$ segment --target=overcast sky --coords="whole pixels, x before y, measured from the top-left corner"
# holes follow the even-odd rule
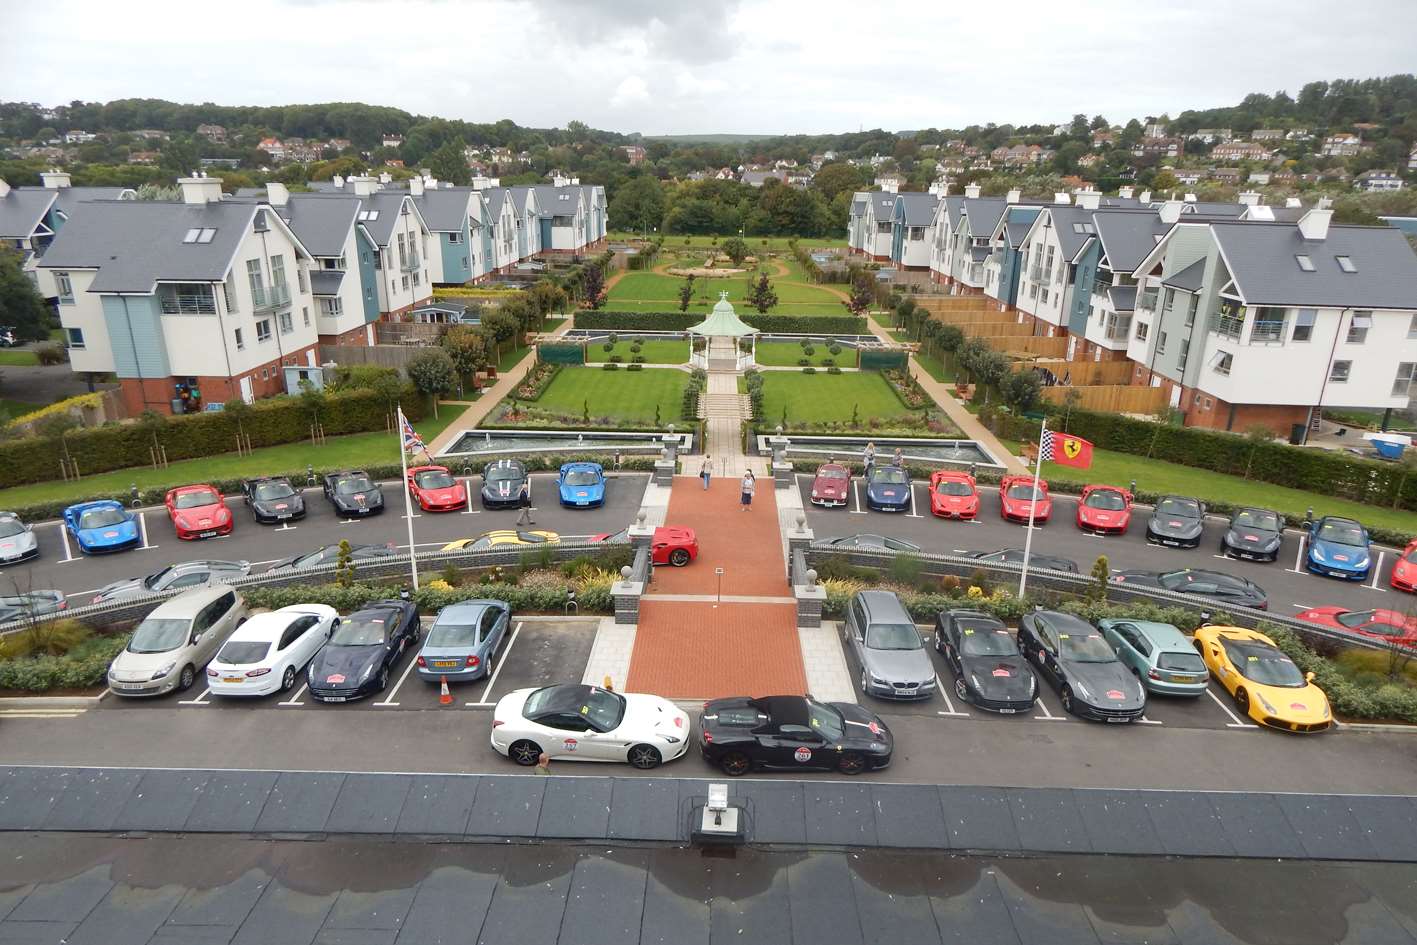
[[[234,105],[356,101],[395,106],[419,114],[547,127],[575,120],[622,133],[815,133],[1066,120],[1077,111],[1114,120],[1232,104],[1251,91],[1297,90],[1312,79],[1377,76],[1417,70],[1417,0],[1187,0],[1169,5],[1122,0],[1031,0],[968,4],[931,0],[814,0],[381,0],[250,0],[214,5],[170,0],[7,1],[0,25],[0,99],[59,103],[144,97]]]

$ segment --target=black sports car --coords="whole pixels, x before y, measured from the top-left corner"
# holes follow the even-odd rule
[[[1079,572],[1077,564],[1072,560],[1055,556],[1031,552],[1029,556],[1029,568],[1040,568],[1075,573]],[[993,563],[1023,564],[1024,549],[1003,549],[991,552],[973,552],[966,556]]]
[[[1019,646],[1045,679],[1058,691],[1064,710],[1080,717],[1109,722],[1128,723],[1142,717],[1146,704],[1146,690],[1130,669],[1120,661],[1100,632],[1079,617],[1058,611],[1037,611],[1023,615],[1018,636]]]
[[[1035,676],[1020,652],[1015,638],[997,618],[979,611],[952,609],[938,614],[934,638],[935,649],[943,655],[955,676],[955,692],[960,699],[985,710],[1011,714],[1029,710],[1039,694]]]
[[[325,474],[323,481],[324,496],[333,506],[337,514],[349,517],[363,517],[383,512],[385,506],[381,488],[362,470],[344,470]]]
[[[391,667],[405,650],[416,646],[419,638],[420,624],[416,606],[411,600],[382,600],[370,603],[341,622],[311,661],[307,670],[310,693],[314,699],[324,702],[346,702],[382,691],[387,685]]]
[[[256,523],[275,523],[304,518],[306,512],[303,496],[294,488],[286,477],[262,477],[245,480],[242,485],[243,499],[252,510]]]
[[[1146,539],[1151,542],[1177,547],[1197,547],[1201,539],[1206,506],[1194,498],[1171,495],[1164,497],[1157,502],[1148,521]]]
[[[341,547],[337,544],[330,544],[302,554],[279,560],[271,565],[269,570],[273,571],[284,568],[305,569],[337,564]],[[379,545],[350,543],[351,561],[356,562],[386,557],[396,554],[396,550],[392,544]]]
[[[850,775],[889,766],[894,741],[889,730],[881,718],[853,703],[824,703],[800,696],[772,696],[759,698],[739,697],[720,699],[705,703],[700,726],[700,745],[703,758],[731,776],[740,776],[756,768],[799,770],[834,770]]]
[[[515,508],[530,504],[530,479],[527,469],[519,460],[501,459],[488,464],[484,469],[481,496],[483,507],[487,509]]]
[[[1266,592],[1255,583],[1244,578],[1210,570],[1185,568],[1166,572],[1139,570],[1123,570],[1111,576],[1110,582],[1160,588],[1177,593],[1204,596],[1224,603],[1264,610],[1268,607]]]
[[[824,544],[837,548],[848,549],[854,548],[874,550],[883,550],[917,552],[923,550],[920,546],[912,542],[902,539],[874,534],[857,534],[825,540]]]
[[[1277,513],[1270,510],[1245,507],[1236,510],[1222,539],[1221,549],[1223,554],[1244,558],[1273,561],[1277,559],[1282,542],[1283,519]]]

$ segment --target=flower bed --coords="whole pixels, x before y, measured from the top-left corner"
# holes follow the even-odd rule
[[[534,401],[539,399],[562,369],[562,365],[540,362],[530,370],[516,390],[515,395],[517,399],[525,401]]]
[[[912,409],[917,409],[932,406],[933,402],[916,380],[903,370],[886,370],[879,373],[885,379],[905,407]]]

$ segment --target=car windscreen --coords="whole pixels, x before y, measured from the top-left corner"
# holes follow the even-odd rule
[[[322,562],[327,551],[324,547],[297,557],[291,562],[291,566],[296,567],[304,567],[317,565]]]
[[[1264,531],[1278,531],[1279,527],[1278,517],[1275,513],[1261,510],[1242,510],[1236,514],[1233,523],[1233,527],[1248,528]]]
[[[843,737],[845,730],[843,718],[839,712],[832,707],[808,699],[807,704],[808,723],[811,728],[819,733],[829,741],[837,741]]]
[[[476,620],[470,623],[464,623],[460,621],[439,621],[430,629],[425,646],[442,647],[472,645],[476,643],[477,629],[478,624]]]
[[[1155,514],[1186,518],[1200,518],[1199,504],[1191,500],[1172,498],[1165,498],[1156,507]]]
[[[837,480],[846,480],[848,476],[847,470],[843,467],[821,467],[817,472],[817,478]]]
[[[1035,490],[1031,483],[1029,484],[1020,484],[1011,486],[1007,492],[1009,498],[1027,501],[1046,499],[1046,493],[1040,488]]]
[[[1352,628],[1357,627],[1369,622],[1374,616],[1373,611],[1366,611],[1358,612],[1348,611],[1336,614],[1335,619],[1341,625],[1348,628]]]
[[[564,478],[564,484],[572,486],[585,486],[597,484],[599,478],[598,474],[593,471],[587,470],[574,470],[567,473]]]
[[[1306,683],[1303,673],[1290,659],[1276,648],[1256,641],[1238,641],[1226,639],[1222,641],[1230,660],[1244,677],[1260,684],[1291,688],[1302,688]]]
[[[961,630],[961,653],[965,656],[1018,656],[1018,649],[1014,637],[1004,629],[982,626],[978,628],[963,626]]]
[[[1318,540],[1332,542],[1338,544],[1357,546],[1367,545],[1360,527],[1351,524],[1327,522],[1318,530]]]
[[[618,726],[625,712],[626,701],[622,696],[610,691],[590,686],[552,686],[535,691],[528,698],[524,706],[523,716],[534,719],[550,713],[575,713],[584,718],[591,727],[598,731],[610,731]]]
[[[216,659],[220,662],[232,665],[242,665],[258,663],[266,656],[270,648],[270,643],[266,641],[228,641],[219,652]]]
[[[261,501],[273,500],[291,497],[295,495],[294,489],[289,483],[280,481],[274,482],[264,482],[257,484],[254,490],[254,498]]]
[[[371,491],[373,486],[370,480],[363,476],[354,476],[339,479],[336,484],[335,493],[341,495],[353,495]]]
[[[178,509],[188,509],[218,504],[220,500],[214,492],[207,490],[181,493],[175,497],[174,505]]]
[[[80,516],[79,523],[79,529],[93,529],[123,524],[126,520],[124,513],[114,508],[106,508],[87,511]]]
[[[143,654],[168,652],[186,644],[192,622],[190,618],[159,618],[149,617],[141,622],[135,631],[127,647],[129,652]]]
[[[493,547],[491,536],[482,536],[463,546],[468,550],[485,550]]]
[[[1414,546],[1411,550],[1407,551],[1402,557],[1402,560],[1409,563],[1417,563],[1417,546]]]
[[[490,482],[513,481],[519,480],[523,478],[523,472],[519,469],[515,467],[490,467],[485,474],[485,481]]]
[[[153,574],[149,575],[142,580],[143,585],[149,589],[157,589],[171,573],[174,569],[171,565]]]
[[[922,648],[921,636],[913,624],[873,624],[868,625],[865,637],[865,644],[869,649],[890,650],[913,650]]]
[[[955,480],[943,480],[937,484],[936,490],[937,494],[949,496],[968,496],[973,494],[972,488],[966,483]]]
[[[1204,674],[1206,670],[1203,660],[1195,653],[1177,651],[1179,652],[1162,652],[1157,659],[1157,665],[1159,669],[1175,672]]]
[[[23,525],[17,519],[5,519],[0,521],[0,538],[14,537],[25,532]]]
[[[1193,572],[1186,570],[1180,570],[1161,574],[1157,578],[1159,585],[1168,590],[1185,591],[1197,578]]]
[[[1087,507],[1110,511],[1119,511],[1125,509],[1125,500],[1121,493],[1110,490],[1101,490],[1090,493],[1084,503]]]
[[[436,489],[447,488],[455,484],[452,476],[445,470],[423,471],[415,475],[415,482],[420,488],[429,489]]]
[[[1111,662],[1116,659],[1115,654],[1099,633],[1059,633],[1060,655],[1064,658],[1079,662],[1090,662],[1094,663]]]
[[[337,628],[329,640],[332,645],[343,646],[364,646],[381,645],[386,642],[388,632],[395,618],[391,615],[379,615],[355,614]]]
[[[893,484],[904,484],[908,482],[908,476],[905,471],[896,467],[890,467],[888,468],[878,469],[872,474],[872,483]]]

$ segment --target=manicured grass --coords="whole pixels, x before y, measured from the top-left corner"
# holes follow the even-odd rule
[[[643,340],[638,356],[645,358],[646,364],[686,364],[689,358],[689,344],[687,340],[660,340]],[[619,340],[610,352],[604,350],[604,342],[594,342],[586,344],[586,357],[588,363],[599,363],[609,361],[611,357],[619,356],[625,364],[631,363],[636,354],[631,351],[632,341]]]
[[[857,418],[862,422],[874,417],[883,419],[911,415],[885,381],[876,371],[834,375],[819,373],[810,375],[797,372],[763,372],[764,418],[770,425],[779,422],[785,405],[789,423],[850,421],[855,407]]]
[[[648,311],[678,310],[678,292],[684,280],[679,277],[650,272],[632,272],[623,277],[610,291],[606,306],[607,310]],[[816,286],[774,280],[773,287],[779,298],[779,305],[769,311],[800,314],[843,314],[845,310],[835,296]],[[753,310],[743,301],[747,290],[748,273],[720,279],[700,279],[695,281],[695,295],[688,311],[706,313],[719,299],[719,293],[725,290],[741,316]]]
[[[47,405],[23,402],[9,399],[0,399],[0,423],[4,422],[35,411]]]
[[[77,482],[37,483],[0,490],[0,509],[48,501],[83,498],[98,493],[124,491],[133,483],[143,490],[185,483],[302,471],[310,464],[319,469],[395,464],[399,461],[399,442],[393,433],[372,432],[329,438],[323,446],[313,446],[307,441],[257,449],[247,456],[238,456],[233,453],[172,463],[163,471],[142,467],[88,476]],[[414,425],[427,444],[461,415],[465,406],[440,405],[438,419],[427,418]]]
[[[39,364],[38,358],[35,352],[28,350],[0,349],[0,366],[34,366]]]
[[[719,245],[732,234],[726,234],[718,237],[706,235],[685,236],[681,235],[666,235],[663,244],[666,250],[677,250],[685,247],[685,239],[689,240],[688,246],[708,248],[714,245],[714,239]],[[809,238],[801,237],[796,240],[803,248],[833,247],[846,248],[846,241],[842,239],[826,238]],[[788,252],[789,237],[768,237],[766,249],[775,252]],[[618,231],[609,234],[609,240],[616,242],[642,238],[644,234],[633,232]],[[754,237],[744,236],[744,240],[751,252],[763,250],[763,237]]]
[[[1087,470],[1079,470],[1049,462],[1043,466],[1043,475],[1071,481],[1104,482],[1125,487],[1134,478],[1140,490],[1159,493],[1168,492],[1193,496],[1205,501],[1221,501],[1234,504],[1249,504],[1278,511],[1292,523],[1302,522],[1306,509],[1313,507],[1316,516],[1331,514],[1352,517],[1368,525],[1392,529],[1417,535],[1417,514],[1353,502],[1197,468],[1178,465],[1169,462],[1094,448],[1092,467]],[[1004,440],[1004,444],[1017,456],[1020,452],[1019,442]]]
[[[798,366],[801,358],[806,357],[813,366],[822,366],[826,360],[832,360],[837,367],[855,367],[857,362],[857,353],[855,348],[842,346],[839,354],[831,354],[827,345],[815,344],[811,346],[814,353],[810,356],[805,355],[801,345],[789,342],[769,342],[758,344],[756,348],[756,359],[759,364],[769,366]]]
[[[499,375],[508,371],[518,365],[532,350],[530,347],[522,346],[508,351],[499,357],[498,366]]]
[[[931,354],[917,353],[914,357],[918,364],[935,380],[944,383],[953,383],[955,379],[955,373],[951,367],[945,365],[941,357]]]
[[[608,417],[636,425],[654,423],[657,407],[662,424],[678,420],[682,408],[683,392],[689,380],[688,372],[671,369],[620,370],[608,371],[601,368],[570,367],[560,371],[534,407],[580,418],[588,408],[591,418]]]

